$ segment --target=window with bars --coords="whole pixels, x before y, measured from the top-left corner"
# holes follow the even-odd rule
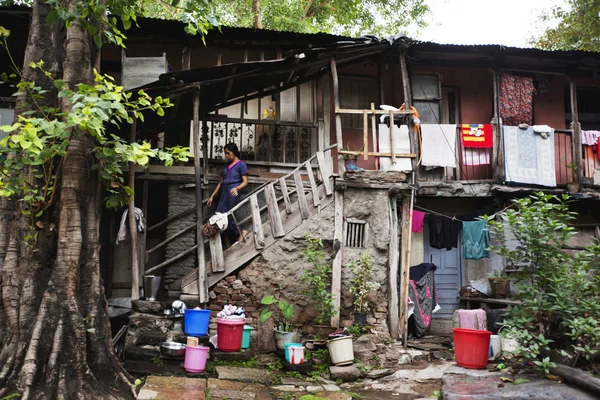
[[[345,247],[362,248],[366,248],[368,241],[368,226],[366,221],[350,218],[346,218],[344,226],[344,239]]]

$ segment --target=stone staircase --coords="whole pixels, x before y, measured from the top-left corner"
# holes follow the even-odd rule
[[[333,201],[333,186],[331,158],[325,154],[337,145],[333,145],[317,153],[286,175],[262,186],[253,192],[227,214],[232,215],[239,227],[248,233],[243,241],[223,250],[221,234],[216,235],[207,241],[208,246],[206,266],[207,276],[206,280],[209,289],[222,279],[236,271],[297,227],[305,220],[316,214]],[[198,296],[198,268],[191,272],[172,285],[176,288],[180,288],[182,300],[193,296]],[[187,254],[197,248],[195,246],[183,252]]]

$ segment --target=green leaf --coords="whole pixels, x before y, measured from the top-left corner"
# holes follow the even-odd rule
[[[93,35],[93,40],[95,44],[98,48],[101,48],[102,46],[102,38],[100,33],[96,33],[98,34]]]
[[[516,385],[529,382],[531,381],[525,378],[519,378],[515,380],[514,383]]]
[[[124,18],[123,21],[123,26],[125,30],[129,30],[131,26],[131,20],[128,18]]]
[[[87,23],[87,29],[90,34],[91,35],[95,35],[99,32],[98,31],[97,27],[93,24],[89,23],[88,25]]]
[[[57,22],[58,15],[56,10],[51,10],[48,14],[46,18],[46,24],[51,25]]]
[[[273,295],[269,295],[264,297],[261,299],[261,304],[266,305],[270,305],[276,303],[277,301]]]
[[[93,334],[96,332],[96,329],[94,328],[89,328],[88,327],[87,332]]]

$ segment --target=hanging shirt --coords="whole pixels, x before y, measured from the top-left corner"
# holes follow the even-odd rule
[[[424,222],[425,213],[419,211],[413,210],[412,213],[412,227],[411,231],[417,233],[422,231]]]
[[[476,221],[467,221],[463,222],[462,240],[463,250],[463,257],[466,259],[479,259],[489,257],[489,253],[487,249],[489,246],[489,238],[486,221],[482,220]]]
[[[457,248],[458,240],[458,235],[461,228],[461,223],[448,217],[428,215],[429,243],[430,247],[438,249],[443,249],[450,250],[453,248]]]

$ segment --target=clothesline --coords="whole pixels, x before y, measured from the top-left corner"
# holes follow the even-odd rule
[[[451,216],[447,215],[419,206],[413,205],[413,208],[419,211],[421,211],[429,213],[443,217],[453,220],[461,222],[466,222],[454,216]],[[501,213],[514,206],[514,204],[510,204],[510,205],[504,208],[503,209],[492,214],[492,217],[495,217],[496,215]]]

